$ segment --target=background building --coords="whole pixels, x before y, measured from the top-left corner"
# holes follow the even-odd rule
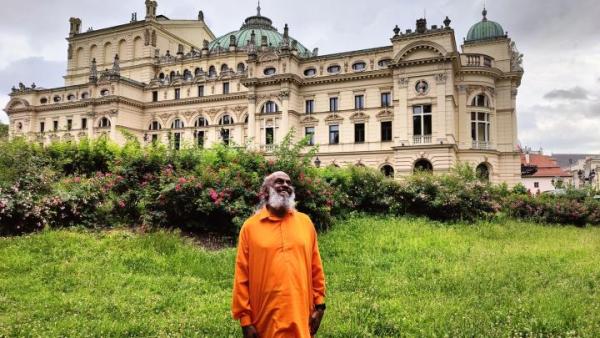
[[[318,159],[324,165],[365,165],[378,168],[388,175],[401,176],[418,169],[446,172],[458,161],[473,163],[480,175],[493,181],[514,184],[520,181],[520,157],[517,147],[516,98],[522,75],[521,56],[500,25],[488,19],[485,9],[481,21],[472,26],[459,51],[450,18],[446,18],[442,26],[428,25],[425,19],[417,20],[415,29],[402,32],[396,27],[387,46],[319,56],[317,49],[308,49],[290,35],[287,24],[280,33],[258,7],[256,15],[248,17],[238,30],[216,37],[205,23],[203,13],[199,11],[197,20],[172,20],[157,13],[157,1],[147,0],[144,21],[134,15],[130,23],[104,29],[81,32],[81,19],[71,17],[68,41],[68,65],[64,87],[47,89],[21,85],[14,89],[5,110],[10,117],[10,137],[22,136],[41,143],[106,135],[117,142],[124,142],[123,130],[134,134],[143,142],[165,142],[176,148],[184,146],[209,146],[216,142],[234,143],[261,149],[267,153],[293,128],[297,139],[307,136],[319,146]]]

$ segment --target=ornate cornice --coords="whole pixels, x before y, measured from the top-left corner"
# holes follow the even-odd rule
[[[357,73],[342,74],[319,77],[314,78],[304,79],[300,86],[305,86],[312,85],[333,83],[351,81],[369,79],[381,78],[388,77],[392,77],[392,71],[388,69],[381,69],[383,70],[368,71]]]

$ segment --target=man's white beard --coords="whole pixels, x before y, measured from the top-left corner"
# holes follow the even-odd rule
[[[282,196],[271,186],[269,189],[269,197],[267,203],[271,208],[276,209],[281,209],[283,208],[288,211],[295,208],[295,194],[293,191],[287,198]]]

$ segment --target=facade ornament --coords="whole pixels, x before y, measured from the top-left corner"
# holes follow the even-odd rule
[[[68,59],[71,60],[73,56],[73,48],[71,43],[69,43],[68,48]]]
[[[409,83],[409,79],[406,77],[400,77],[398,81],[399,86],[402,88],[406,88],[407,87]]]
[[[21,82],[19,82],[19,89],[20,91],[24,91],[26,88],[26,86]]]
[[[36,87],[36,85],[34,81],[31,85],[31,89],[35,89]]]
[[[91,63],[90,70],[90,74],[89,79],[91,82],[95,82],[97,79],[97,71],[96,60],[97,59],[93,58]]]
[[[235,47],[237,46],[236,39],[235,35],[231,34],[233,35],[230,35],[230,40],[229,47]]]
[[[201,49],[205,50],[208,50],[209,44],[208,40],[204,39],[203,42],[203,48]]]
[[[144,45],[147,46],[150,44],[150,31],[149,29],[145,29],[144,34]]]
[[[428,93],[429,89],[429,84],[424,80],[419,80],[415,85],[415,91],[416,91],[418,95],[425,95]]]
[[[279,94],[279,98],[283,100],[288,99],[290,94],[289,90],[281,90]]]
[[[446,29],[449,29],[450,27],[451,20],[450,20],[448,16],[446,16],[445,20],[443,22]]]
[[[184,48],[183,44],[178,44],[178,48],[177,55],[182,56],[184,53]]]
[[[459,85],[457,86],[459,93],[463,94],[466,93],[467,90],[467,86],[465,85]]]
[[[70,24],[70,31],[69,36],[72,37],[75,35],[80,33],[81,31],[81,19],[73,17],[72,16],[69,20]]]
[[[156,31],[154,30],[152,30],[151,37],[151,45],[154,47],[156,47],[157,43],[156,41],[157,41]]]
[[[518,94],[518,90],[519,89],[515,88],[511,90],[511,96],[514,98],[516,98]]]
[[[204,15],[202,10],[201,9],[198,13],[198,21],[200,21],[204,22]]]
[[[393,30],[395,38],[397,35],[398,37],[401,30],[398,25],[396,25]]]
[[[312,56],[318,56],[319,52],[319,49],[318,48],[314,48],[312,54]]]
[[[18,91],[17,88],[13,85],[11,89],[12,93],[14,93]]]
[[[520,53],[516,47],[516,45],[514,41],[510,43],[511,51],[511,71],[523,71],[522,63],[523,61],[523,54]]]
[[[120,63],[118,54],[115,54],[112,70],[116,75],[120,74]]]
[[[435,75],[436,83],[441,84],[442,84],[446,83],[447,77],[448,76],[444,73],[440,73]]]

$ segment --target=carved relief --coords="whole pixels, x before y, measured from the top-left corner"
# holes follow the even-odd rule
[[[350,120],[355,123],[360,122],[367,122],[369,118],[369,116],[362,112],[357,112],[350,116]]]
[[[385,110],[380,112],[375,116],[380,120],[390,120],[394,118],[393,113],[389,110]]]
[[[151,45],[154,47],[156,47],[157,43],[157,39],[156,32],[154,29],[151,34]]]
[[[343,121],[343,117],[338,114],[334,113],[329,115],[325,118],[325,122],[328,124],[340,123]]]
[[[445,73],[435,74],[436,83],[438,84],[442,84],[446,83],[447,77],[447,75]]]
[[[314,126],[318,124],[319,122],[319,120],[312,116],[306,116],[301,120],[301,124],[307,126]]]
[[[144,32],[144,45],[147,46],[150,44],[150,33],[149,29],[146,29]]]
[[[406,88],[407,87],[409,83],[409,79],[406,77],[400,77],[398,81],[399,86],[402,88]]]

